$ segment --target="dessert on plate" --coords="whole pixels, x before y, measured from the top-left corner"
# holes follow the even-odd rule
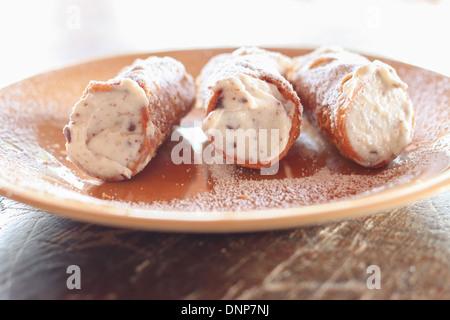
[[[299,99],[292,86],[285,77],[291,66],[291,59],[279,53],[257,48],[248,48],[242,47],[231,53],[226,53],[215,56],[205,65],[197,79],[197,89],[198,105],[204,108],[205,116],[201,127],[210,140],[214,148],[228,163],[257,169],[270,167],[282,159],[299,135],[301,126],[303,109]]]
[[[294,58],[293,67],[289,73],[288,78],[296,90],[305,109],[305,114],[314,121],[324,134],[339,150],[342,155],[365,167],[374,168],[382,167],[396,158],[406,147],[412,141],[414,128],[414,110],[407,92],[407,86],[399,77],[394,69],[387,64],[377,60],[372,62],[358,54],[350,52],[338,47],[322,47],[306,55]]]
[[[91,81],[87,87],[81,99],[76,103],[70,116],[70,121],[63,131],[66,138],[66,149],[68,157],[76,166],[89,175],[105,181],[120,181],[129,179],[142,171],[149,162],[156,154],[158,148],[169,136],[174,125],[178,125],[183,117],[189,112],[193,105],[195,96],[195,87],[193,77],[187,73],[182,63],[170,57],[150,57],[144,60],[138,59],[132,65],[125,68],[114,78],[105,82]]]

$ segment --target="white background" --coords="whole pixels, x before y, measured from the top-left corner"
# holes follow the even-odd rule
[[[338,45],[365,53],[391,58],[450,75],[450,0],[367,0],[229,0],[225,1],[207,0],[172,0],[154,1],[132,0],[23,0],[7,1],[1,0],[0,8],[0,87],[38,73],[95,58],[127,53],[146,52],[173,49],[212,47],[234,47],[243,45],[305,47],[315,47],[321,45]]]

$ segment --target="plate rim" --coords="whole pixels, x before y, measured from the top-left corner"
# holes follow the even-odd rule
[[[114,227],[125,227],[139,230],[173,232],[200,233],[230,233],[263,231],[288,229],[306,225],[316,224],[366,216],[372,213],[403,206],[407,203],[418,201],[432,195],[450,190],[450,169],[424,181],[413,181],[380,191],[375,193],[318,204],[295,207],[230,211],[203,211],[202,214],[209,214],[208,218],[195,219],[188,215],[198,211],[165,210],[125,208],[96,204],[93,211],[94,204],[83,202],[79,200],[53,196],[52,201],[48,201],[47,192],[39,192],[35,190],[25,190],[0,178],[0,194],[10,199],[15,200],[54,214],[82,222]],[[143,217],[142,214],[158,213],[168,215],[180,215],[180,212],[186,213],[187,219],[166,219],[147,217]],[[220,216],[231,216],[227,219],[221,219]],[[236,216],[246,215],[245,219]]]

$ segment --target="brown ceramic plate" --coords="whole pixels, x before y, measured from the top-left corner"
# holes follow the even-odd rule
[[[188,150],[194,155],[202,152],[203,144],[201,132],[193,125],[203,116],[199,110],[194,110],[183,122],[179,132],[184,139],[166,142],[144,171],[129,181],[118,183],[103,183],[85,175],[65,159],[63,128],[68,121],[72,106],[80,97],[89,80],[106,80],[114,76],[124,66],[136,59],[148,56],[143,54],[109,58],[86,63],[39,75],[4,88],[0,92],[0,194],[76,220],[107,225],[163,231],[200,232],[236,232],[278,229],[338,219],[356,217],[376,211],[403,205],[445,189],[450,185],[450,79],[432,72],[394,61],[388,61],[409,86],[408,91],[414,104],[416,115],[416,127],[414,141],[404,153],[387,167],[375,170],[364,169],[345,159],[309,124],[305,123],[300,137],[280,164],[278,173],[263,177],[258,171],[226,165],[187,164],[173,165],[170,154],[181,141],[190,142]],[[154,53],[159,56],[171,56],[182,61],[194,77],[210,57],[228,49],[208,49]],[[307,49],[275,49],[291,56],[305,54]]]

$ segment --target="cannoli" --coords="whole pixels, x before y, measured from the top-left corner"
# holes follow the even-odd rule
[[[118,76],[106,82],[91,81],[85,90],[81,99],[76,103],[70,116],[70,122],[63,130],[66,140],[66,147],[68,159],[87,174],[105,181],[120,181],[129,179],[139,173],[156,154],[157,150],[170,134],[173,126],[179,124],[183,116],[187,114],[193,105],[195,94],[195,87],[193,77],[186,72],[183,64],[169,57],[150,57],[145,60],[138,59],[130,66],[123,69]]]
[[[303,108],[297,95],[292,86],[284,77],[290,68],[290,58],[277,53],[258,48],[241,48],[231,53],[226,53],[213,57],[205,66],[197,79],[198,91],[197,97],[205,111],[205,118],[202,124],[202,129],[208,137],[216,152],[230,163],[257,169],[270,167],[282,159],[299,135],[302,118]]]
[[[414,125],[414,111],[409,97],[406,90],[407,86],[399,77],[394,69],[387,64],[377,60],[371,62],[366,58],[358,54],[349,52],[337,47],[324,47],[294,59],[293,66],[289,73],[288,78],[296,90],[305,109],[305,113],[320,129],[325,135],[339,150],[342,155],[365,167],[374,168],[381,167],[389,163],[399,155],[412,140]]]

